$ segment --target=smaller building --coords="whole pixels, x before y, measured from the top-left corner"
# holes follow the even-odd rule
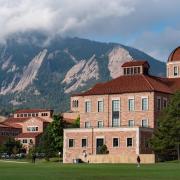
[[[2,144],[9,138],[15,138],[16,136],[22,132],[22,130],[21,126],[17,125],[8,125],[10,124],[3,122],[5,123],[1,122],[3,123],[0,123],[0,144]]]
[[[15,139],[20,141],[23,145],[23,146],[27,153],[29,152],[29,148],[30,148],[37,145],[39,141],[39,140],[48,124],[53,121],[52,120],[53,110],[39,109],[24,109],[22,110],[18,110],[14,113],[12,117],[10,117],[4,121],[5,122],[3,123],[9,127],[18,127],[21,131],[14,136],[13,136]],[[14,129],[13,131],[10,133],[13,133]]]

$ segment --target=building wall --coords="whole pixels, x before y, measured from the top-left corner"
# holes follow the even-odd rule
[[[171,95],[169,94],[162,93],[158,92],[155,92],[154,97],[154,128],[158,127],[157,126],[158,120],[158,118],[162,112],[162,111],[165,107],[163,105],[163,100],[167,99],[165,100],[167,100],[167,104],[169,103]],[[160,99],[161,99],[161,106],[159,111],[157,105],[157,100]]]
[[[140,133],[140,129],[138,128],[103,128],[101,129],[97,128],[85,129],[81,128],[83,129],[68,129],[64,130],[64,155],[63,159],[64,163],[72,163],[74,158],[75,159],[83,159],[83,155],[84,151],[86,152],[87,156],[92,155],[96,155],[96,139],[99,138],[104,138],[104,143],[107,147],[110,155],[115,155],[128,154],[129,156],[139,154]],[[113,138],[119,138],[119,146],[117,147],[113,147]],[[127,147],[127,138],[132,138],[133,140],[133,146],[131,147]],[[81,143],[83,138],[87,139],[88,144],[87,147],[82,147]],[[75,146],[69,148],[69,139],[74,139],[75,141]],[[149,131],[152,132],[152,130]]]
[[[14,114],[14,118],[23,118],[21,117],[26,118],[24,117],[28,118],[29,117],[30,118],[34,116],[35,117],[39,117],[49,121],[50,123],[52,120],[52,111],[43,111],[45,112],[40,112],[32,113],[34,112],[28,113],[16,113]]]
[[[13,138],[22,132],[21,128],[16,128],[4,127],[0,127],[0,144],[2,144],[9,138]]]
[[[178,61],[174,61],[176,62],[168,62],[167,65],[167,77],[170,78],[179,78],[180,76],[180,62]],[[177,76],[174,76],[174,66],[177,66],[178,68],[178,72],[179,72]]]
[[[134,155],[129,156],[128,154],[118,155],[119,154],[115,155],[111,155],[110,154],[106,155],[90,155],[88,158],[89,163],[137,163],[137,155],[134,154]],[[153,154],[140,154],[139,157],[140,155],[141,162],[142,164],[146,164],[155,163],[155,155]]]
[[[86,122],[90,121],[91,125],[91,127],[97,127],[97,125],[98,121],[102,120],[104,123],[104,127],[111,127],[112,125],[112,100],[117,99],[121,100],[120,101],[120,126],[128,127],[128,120],[134,120],[135,124],[135,126],[141,126],[142,120],[143,119],[147,119],[148,121],[149,127],[152,128],[154,127],[154,92],[144,92],[142,93],[131,93],[112,95],[97,95],[80,97],[79,100],[79,105],[78,109],[80,113],[80,117],[81,121],[80,123],[80,127],[83,128],[85,127],[85,122]],[[130,98],[134,98],[135,100],[135,110],[131,112],[128,109],[128,99]],[[147,97],[148,99],[148,110],[146,111],[142,111],[142,106],[141,102],[142,97]],[[104,104],[104,111],[102,112],[98,112],[98,106],[97,104],[98,100],[103,100]],[[91,112],[87,113],[86,111],[85,113],[85,101],[91,101]],[[75,97],[74,97],[70,100],[72,101]]]
[[[38,127],[38,131],[34,131],[37,132],[41,132],[39,133],[43,132],[43,121],[40,120],[36,118],[32,118],[28,120],[23,123],[22,124],[22,132],[24,133],[28,133],[31,131],[27,131],[27,128],[30,127]]]

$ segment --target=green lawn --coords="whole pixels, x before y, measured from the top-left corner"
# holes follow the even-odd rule
[[[119,179],[126,180],[152,180],[150,179],[159,180],[180,180],[180,163],[162,163],[151,165],[143,165],[139,168],[136,167],[136,165],[128,164],[88,164],[84,164],[64,165],[60,163],[55,163],[51,162],[49,163],[39,162],[35,164],[28,163],[22,164],[24,163],[14,163],[0,162],[0,180],[59,180],[67,180],[65,179],[74,180],[101,180],[99,179],[106,180],[121,180]]]

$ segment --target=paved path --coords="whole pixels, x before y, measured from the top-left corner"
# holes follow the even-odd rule
[[[30,163],[28,162],[24,162],[16,161],[4,160],[0,160],[0,162],[4,162],[13,163]]]

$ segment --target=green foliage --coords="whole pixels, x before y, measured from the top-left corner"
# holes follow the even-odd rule
[[[161,115],[159,119],[158,120],[158,128],[155,130],[154,135],[150,142],[151,145],[154,151],[158,154],[162,154],[166,155],[174,150],[175,150],[179,151],[180,137],[180,92],[176,92],[172,97],[170,102],[168,105],[168,106]]]
[[[77,118],[73,124],[72,127],[75,128],[80,128],[80,117],[77,117]]]
[[[100,146],[99,151],[100,154],[108,154],[109,152],[107,147],[104,143],[104,145]]]
[[[65,123],[62,116],[60,115],[55,115],[53,118],[53,122],[48,125],[40,141],[39,148],[38,146],[38,151],[41,152],[45,153],[47,161],[49,158],[55,154],[56,154],[60,151],[61,153],[63,149],[63,130],[65,126]]]
[[[22,147],[22,143],[21,145],[20,141],[15,141],[14,139],[8,138],[6,142],[4,143],[2,147],[2,151],[5,152],[10,155],[12,154],[16,154],[21,152]]]

